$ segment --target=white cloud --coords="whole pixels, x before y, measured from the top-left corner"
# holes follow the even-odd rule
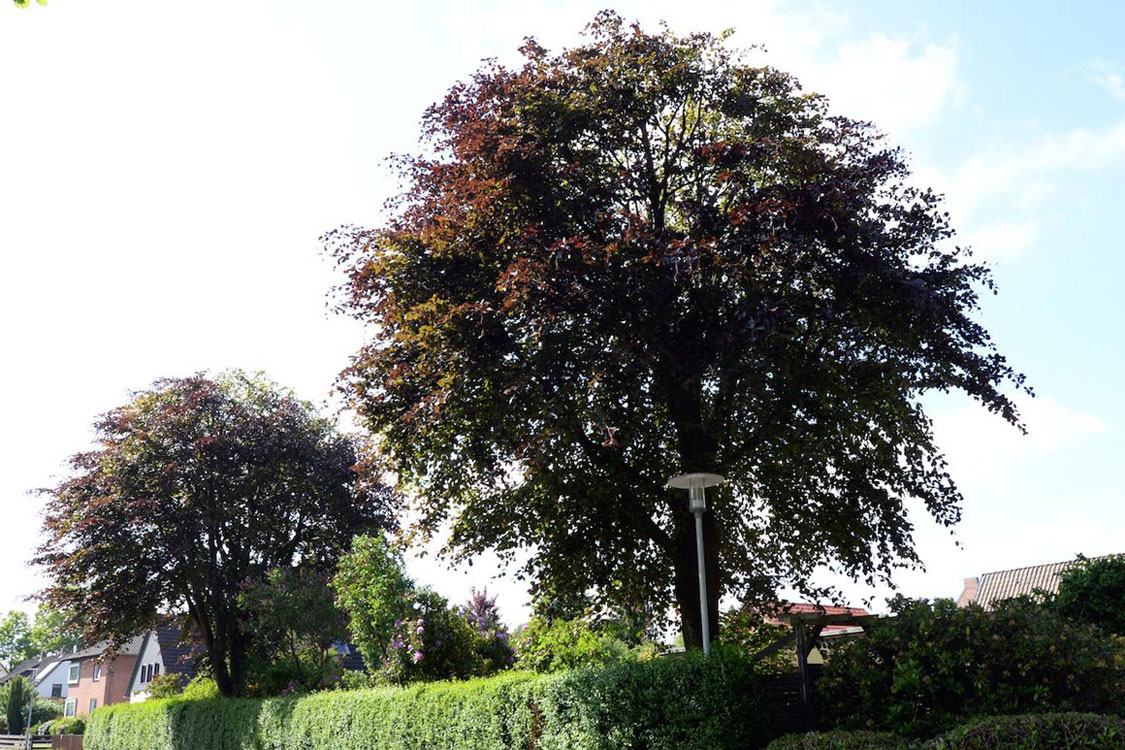
[[[933,122],[957,91],[958,58],[955,47],[932,44],[918,45],[907,39],[878,34],[861,41],[844,41],[830,57],[809,66],[804,78],[808,88],[829,95],[835,111],[848,116],[868,120],[897,139]]]
[[[961,235],[958,244],[966,244],[972,247],[975,260],[1005,260],[1017,257],[1034,244],[1038,236],[1039,224],[1037,220],[1031,219],[1023,221],[1000,221],[979,226],[972,230]]]
[[[1117,99],[1125,100],[1125,77],[1122,73],[1120,67],[1106,61],[1100,60],[1090,64],[1090,74],[1094,82]]]
[[[1067,407],[1047,397],[1031,398],[1023,395],[1014,397],[1027,430],[1026,435],[974,403],[933,415],[936,442],[948,458],[951,472],[960,484],[986,477],[996,481],[1018,469],[1023,462],[1039,461],[1050,455],[1064,451],[1111,430],[1110,424],[1097,415]]]

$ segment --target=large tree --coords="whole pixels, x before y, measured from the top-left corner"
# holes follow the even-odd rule
[[[388,522],[386,491],[356,471],[360,460],[354,440],[340,433],[309,404],[262,378],[231,371],[212,379],[203,375],[157,381],[152,388],[135,393],[129,403],[104,415],[96,424],[98,447],[71,458],[72,476],[46,492],[45,534],[37,562],[45,566],[51,582],[45,598],[68,612],[80,613],[86,637],[120,639],[154,626],[162,614],[179,611],[201,640],[220,691],[226,696],[241,693],[253,640],[237,601],[243,586],[273,570],[308,564],[323,569],[332,564],[354,534]]]
[[[325,241],[348,275],[339,300],[342,309],[372,325],[374,339],[357,353],[342,379],[366,424],[377,434],[388,466],[418,497],[418,531],[431,534],[451,520],[450,552],[460,557],[493,547],[506,554],[530,546],[529,574],[543,593],[595,587],[599,596],[658,606],[675,599],[688,645],[700,642],[693,524],[683,492],[663,489],[673,473],[710,470],[728,476],[704,522],[711,621],[716,623],[719,592],[768,597],[781,582],[811,590],[810,575],[821,565],[866,580],[888,579],[895,566],[917,563],[904,502],[916,498],[941,525],[958,521],[960,496],[947,472],[919,397],[927,391],[962,391],[1015,425],[1019,419],[1003,385],[1022,383],[972,316],[990,273],[949,242],[952,234],[937,194],[912,185],[903,157],[868,124],[829,114],[824,98],[802,93],[794,78],[772,68],[747,66],[713,35],[649,34],[604,12],[588,27],[588,43],[553,55],[528,39],[521,68],[489,63],[424,114],[430,154],[401,160],[407,189],[382,227],[337,229]]]

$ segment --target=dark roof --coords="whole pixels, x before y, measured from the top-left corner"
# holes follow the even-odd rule
[[[30,678],[34,677],[40,662],[45,661],[42,657],[37,657],[24,661],[12,666],[9,672],[0,678],[0,685],[4,684],[20,675]]]
[[[80,660],[86,658],[101,656],[110,650],[110,641],[106,640],[70,655],[67,658],[71,660]],[[134,636],[128,639],[115,650],[116,655],[137,655],[141,652],[144,641],[144,634]]]
[[[190,678],[195,676],[197,670],[200,647],[198,643],[185,637],[179,627],[175,625],[167,624],[158,626],[155,630],[163,662],[163,667],[166,672],[174,674],[181,674]]]
[[[50,664],[70,660],[74,655],[63,652],[34,657],[14,665],[9,672],[0,677],[0,685],[4,684],[17,676],[21,675],[33,681],[42,668]]]
[[[1032,595],[1037,588],[1053,594],[1058,591],[1061,573],[1077,564],[1078,560],[1067,561],[993,572],[983,574],[979,579],[978,589],[974,601],[989,610],[997,601],[1024,595]],[[1100,558],[1088,558],[1094,560]]]

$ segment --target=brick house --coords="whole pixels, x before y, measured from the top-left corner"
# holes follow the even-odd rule
[[[139,635],[128,640],[111,655],[108,642],[103,642],[70,655],[70,663],[67,681],[67,696],[64,706],[64,716],[85,716],[101,706],[130,701],[129,690],[145,636]]]

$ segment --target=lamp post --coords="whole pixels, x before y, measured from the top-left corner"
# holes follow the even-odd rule
[[[703,537],[702,515],[706,509],[706,487],[721,485],[726,480],[722,475],[707,473],[689,473],[673,477],[666,483],[666,488],[688,489],[689,493],[689,509],[695,518],[696,539],[702,639],[705,658],[710,656],[710,626],[709,622]]]

